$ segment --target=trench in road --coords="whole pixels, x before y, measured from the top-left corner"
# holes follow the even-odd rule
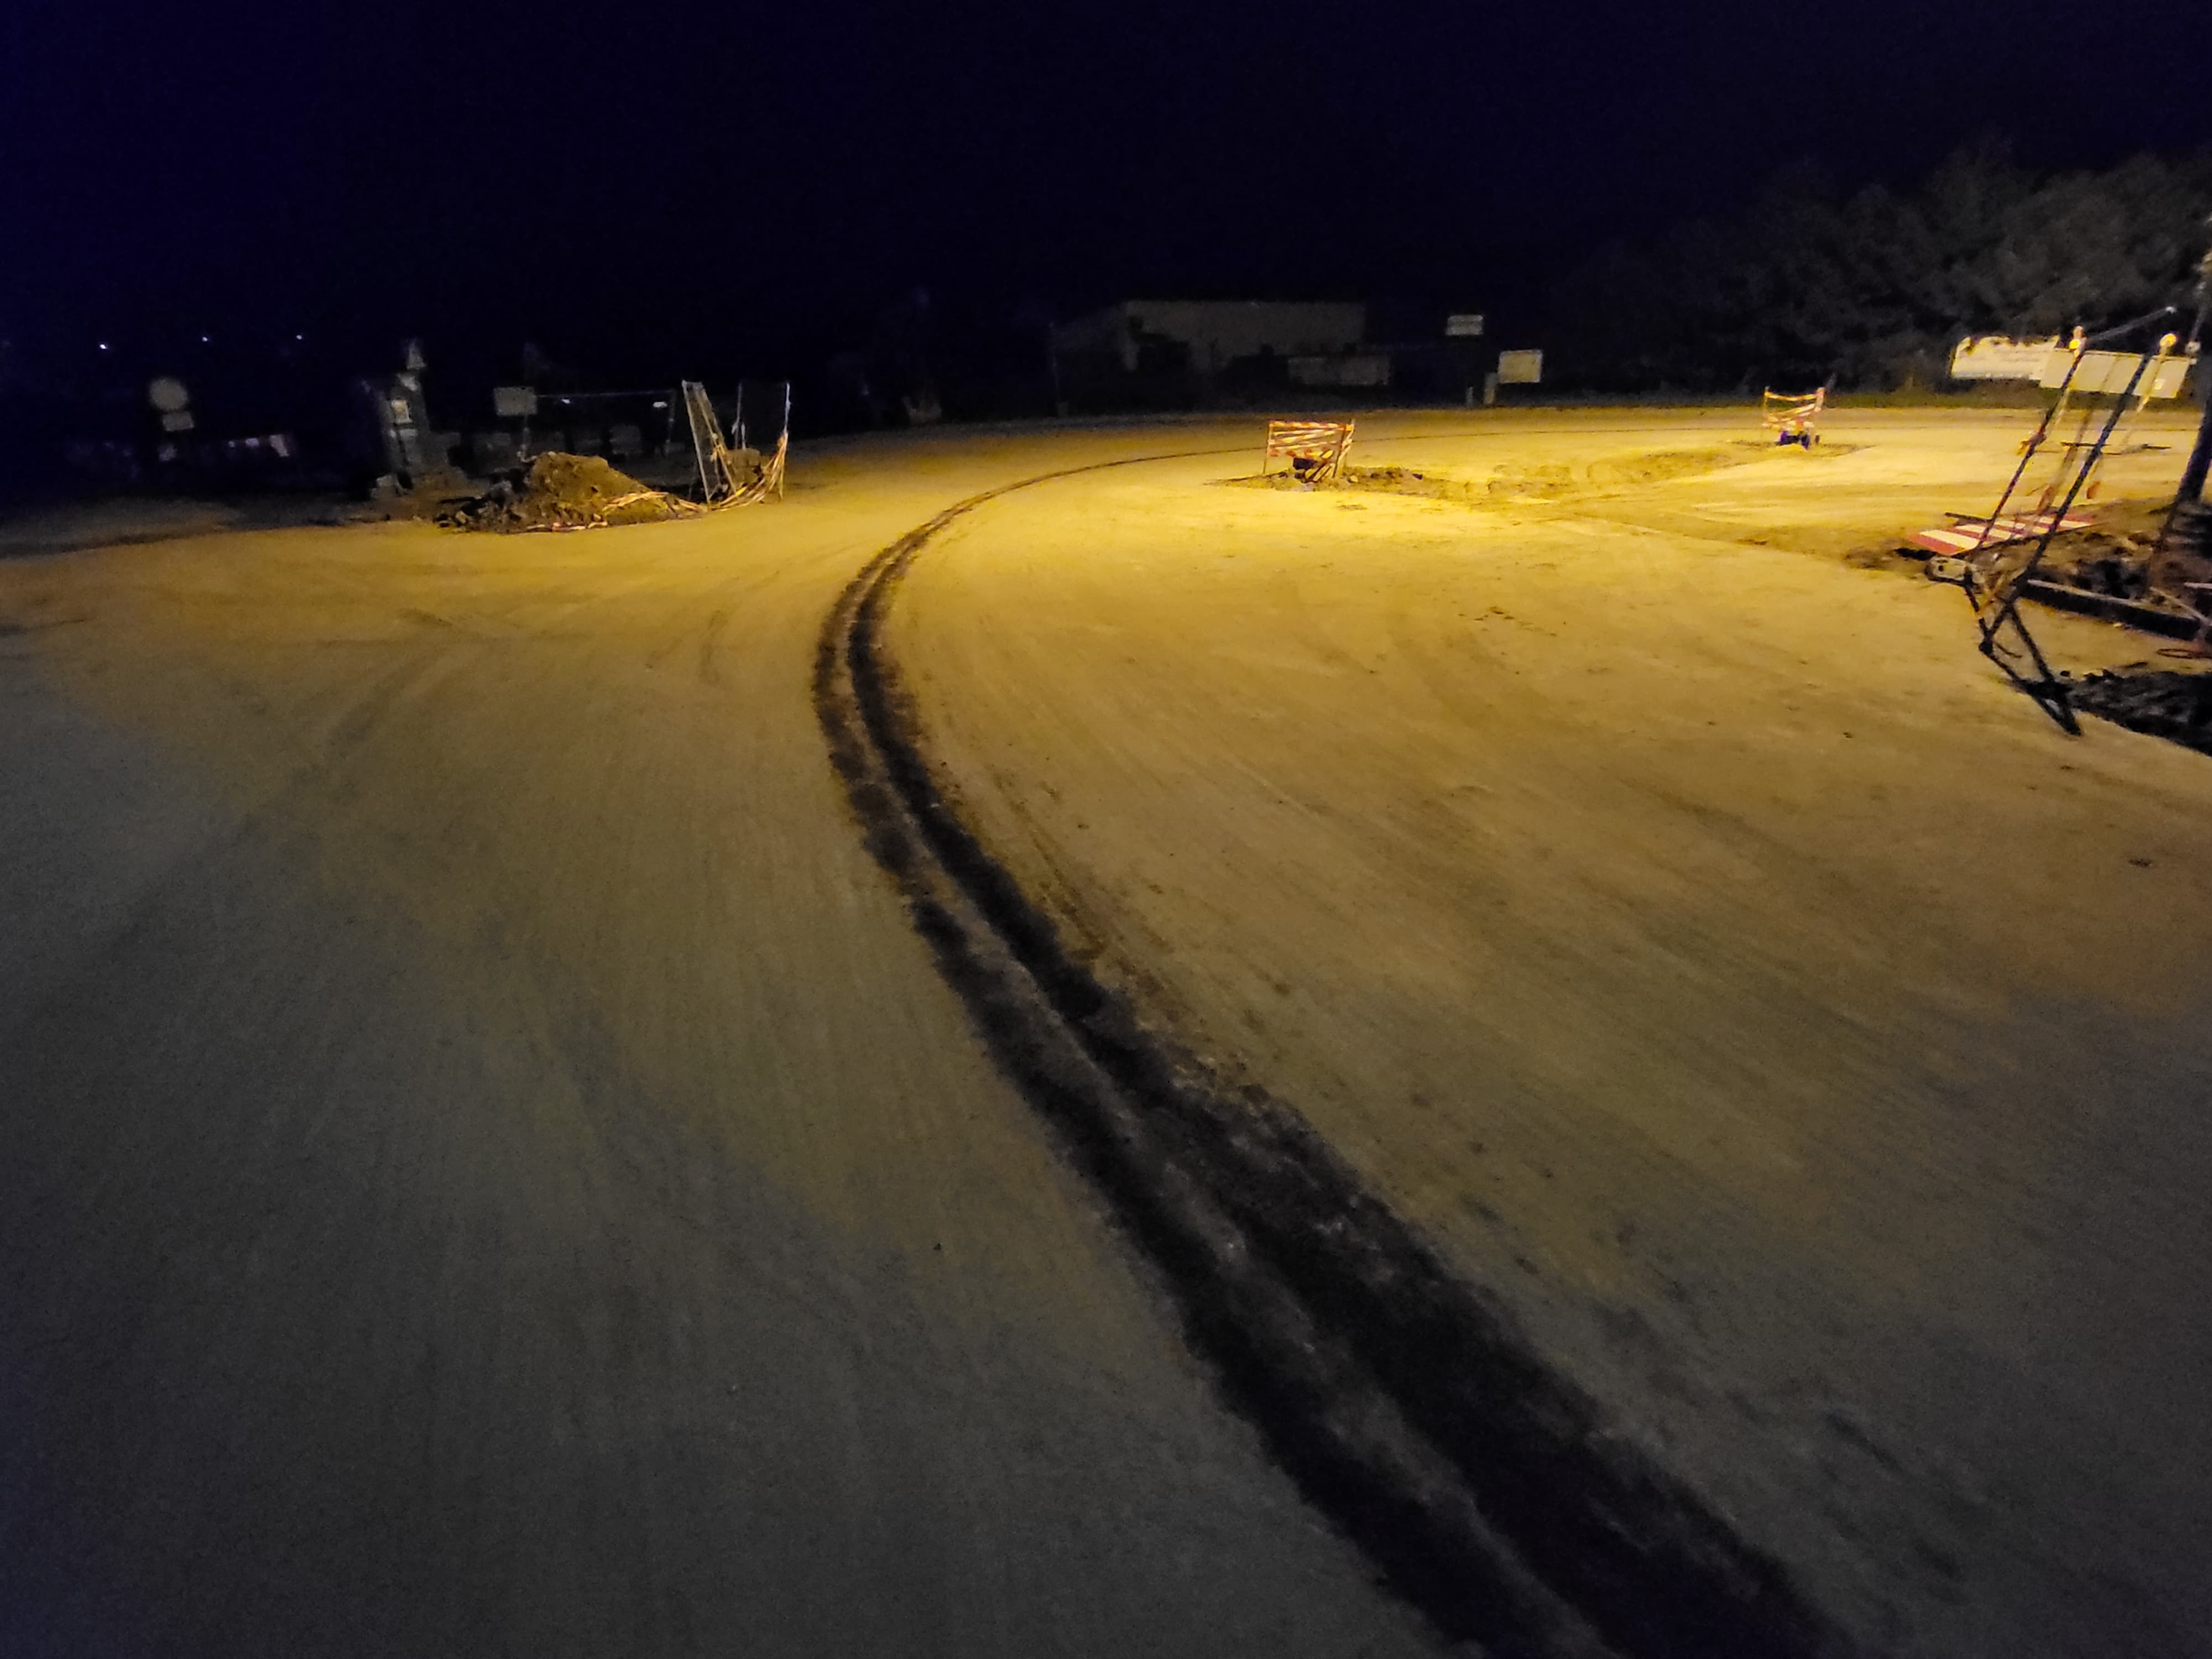
[[[1448,1639],[1477,1641],[1498,1655],[1794,1656],[1840,1653],[1846,1644],[1769,1558],[1737,1536],[1688,1487],[1607,1430],[1593,1400],[1547,1366],[1499,1306],[1453,1274],[1289,1106],[1255,1089],[1224,1090],[1200,1059],[1154,1031],[1063,949],[1052,924],[959,818],[931,772],[911,702],[878,636],[901,576],[940,532],[989,501],[1076,474],[1227,451],[1189,451],[1052,471],[967,497],[878,553],[842,594],[817,641],[813,696],[831,757],[872,854],[902,892],[915,925],[1004,1072],[1045,1119],[1164,1285],[1190,1346],[1302,1492]]]

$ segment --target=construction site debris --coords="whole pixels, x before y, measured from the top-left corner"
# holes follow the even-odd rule
[[[2170,740],[2203,752],[2212,753],[2212,672],[2180,670],[2119,671],[2094,673],[2071,682],[2068,690],[2075,708],[2130,729]]]
[[[2131,532],[2114,526],[2056,538],[2044,564],[2045,571],[2069,584],[2118,597],[2142,600],[2160,593],[2180,597],[2190,586],[2212,581],[2212,560],[2180,536],[2169,538],[2162,547],[2154,528],[2141,526]]]
[[[483,495],[461,502],[440,516],[439,522],[452,528],[504,532],[570,530],[659,521],[696,515],[703,510],[696,504],[650,488],[598,458],[550,452],[535,457],[527,466],[504,474]]]
[[[2130,501],[2112,504],[2098,521],[2070,517],[2052,537],[2035,575],[2021,580],[2021,592],[2050,604],[2106,617],[2140,629],[2182,638],[2202,637],[2212,607],[2212,557],[2195,528],[2178,520],[2172,533],[2161,533],[2165,503]],[[2006,532],[2019,527],[2007,521],[1987,540],[1986,548],[2001,550],[1989,565],[1990,579],[2020,579],[2017,568],[2031,550],[2031,541]],[[1966,557],[1947,558],[1938,551],[1929,561],[1930,575],[1954,581],[1966,573]],[[1917,549],[1935,552],[1934,531],[1912,537]],[[2048,526],[2049,515],[2034,515],[2033,539]],[[1981,521],[1966,521],[1955,533],[1979,532]]]

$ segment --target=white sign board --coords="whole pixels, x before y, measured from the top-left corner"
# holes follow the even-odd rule
[[[2126,393],[2160,399],[2179,396],[2191,359],[2185,357],[2162,357],[2146,368],[2141,354],[2095,351],[2083,351],[2069,384],[2065,379],[2074,353],[2061,349],[2051,354],[2038,383],[2051,390],[2069,383],[2072,391],[2085,393]]]
[[[1447,337],[1479,337],[1485,332],[1485,315],[1481,313],[1455,313],[1448,315],[1444,331]]]
[[[1956,380],[2016,380],[2053,390],[2068,382],[2069,368],[2074,369],[2069,390],[2081,392],[2117,394],[2129,392],[2142,359],[2141,353],[2084,351],[2076,369],[2074,351],[2057,337],[2024,341],[1990,336],[1963,339],[1954,349],[1949,371]],[[2166,399],[2179,396],[2192,359],[2183,356],[2157,359],[2132,388],[2136,395]]]
[[[1540,384],[1543,355],[1540,349],[1504,350],[1499,356],[1497,374],[1499,385]]]
[[[498,386],[492,390],[495,416],[504,418],[528,418],[538,413],[538,398],[534,388],[526,386]]]
[[[1963,338],[1954,349],[1950,365],[1951,377],[1961,380],[2005,380],[2039,382],[2049,358],[2063,348],[2057,336],[2040,339],[2014,340],[2001,335]]]

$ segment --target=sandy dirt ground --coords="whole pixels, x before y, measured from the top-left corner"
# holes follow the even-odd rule
[[[1403,422],[1363,442],[1361,459],[1498,483],[1492,505],[1222,488],[1214,459],[1066,479],[990,503],[945,533],[900,588],[890,633],[948,792],[1095,964],[1188,1046],[1292,1103],[1470,1278],[1504,1292],[1535,1340],[1880,1651],[2078,1653],[2206,1651],[2212,1533],[2208,1226],[2212,776],[2199,756],[2096,722],[2069,740],[1978,658],[1957,592],[1836,558],[1996,495],[2020,418],[1886,413],[1832,418],[1824,453],[1743,452],[1721,470],[1631,485],[1655,456],[1728,445],[1710,416],[1631,431],[1597,414],[1464,439]],[[2098,667],[2155,646],[2080,618],[2034,618],[2060,663]],[[2108,489],[2154,490],[2178,464],[2172,450],[2117,463]]]
[[[1218,1401],[1139,1261],[987,1054],[852,824],[808,696],[822,618],[873,552],[958,498],[1060,467],[1244,443],[1249,423],[1066,434],[967,434],[799,454],[788,502],[711,520],[553,537],[466,538],[416,525],[226,534],[0,563],[0,1624],[27,1653],[1412,1653],[1431,1642]],[[1251,457],[1218,453],[1059,479],[988,502],[925,550],[886,625],[940,776],[995,854],[1172,1036],[1289,1103],[1632,1437],[1693,1484],[1871,1650],[1952,1655],[2205,1651],[2212,1518],[2206,1303],[2211,763],[2102,723],[2066,739],[1977,657],[1957,593],[1838,556],[1995,497],[2021,416],[1838,414],[1821,454],[1747,447],[1741,415],[1536,411],[1364,421],[1359,458],[1498,483],[1481,504],[1224,487]],[[2097,667],[2150,646],[2078,618],[2036,619],[2059,661]],[[2171,480],[2171,451],[2118,463],[2114,494]]]
[[[0,564],[0,1649],[14,1654],[1410,1654],[1429,1639],[1209,1395],[1135,1264],[987,1059],[849,823],[806,693],[821,617],[865,556],[912,522],[1036,457],[946,443],[823,463],[783,507],[706,522],[562,537],[464,538],[416,526],[222,537]],[[1066,446],[1078,459],[1132,447],[1119,437]]]

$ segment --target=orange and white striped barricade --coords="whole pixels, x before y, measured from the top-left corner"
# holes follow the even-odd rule
[[[1818,423],[1825,405],[1826,386],[1807,394],[1777,393],[1770,390],[1762,390],[1762,428],[1776,434],[1775,442],[1778,445],[1796,444],[1809,449],[1818,440]]]
[[[1261,472],[1264,477],[1277,457],[1287,458],[1292,471],[1305,482],[1332,482],[1339,478],[1354,433],[1354,422],[1270,421]]]

